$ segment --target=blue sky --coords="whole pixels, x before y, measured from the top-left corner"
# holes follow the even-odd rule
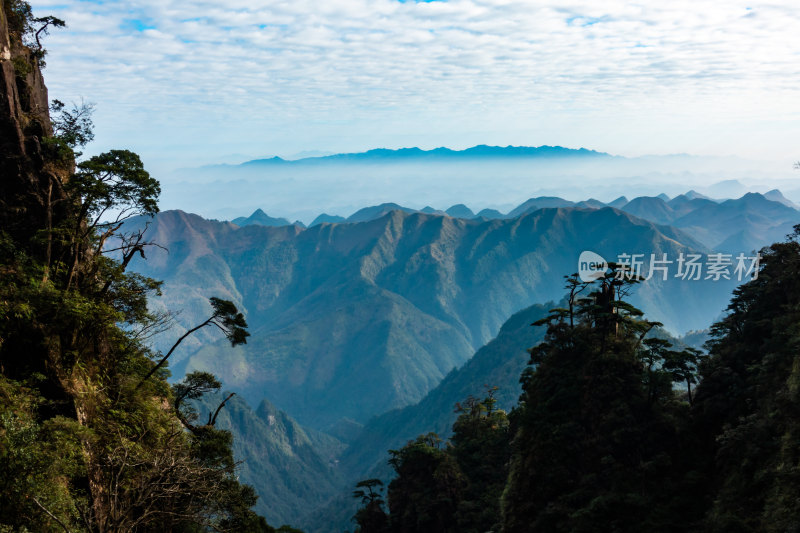
[[[477,144],[581,146],[622,155],[661,153],[733,154],[791,164],[800,154],[800,38],[800,12],[791,1],[777,0],[767,3],[709,0],[566,2],[463,0],[420,2],[389,0],[136,0],[124,1],[32,0],[36,15],[59,15],[69,26],[47,37],[48,65],[45,75],[53,98],[96,103],[97,139],[90,152],[119,146],[134,149],[156,170],[317,150],[333,152],[409,146],[462,148]]]

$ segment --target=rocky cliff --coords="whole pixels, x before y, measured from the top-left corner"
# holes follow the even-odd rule
[[[40,221],[49,220],[62,205],[65,197],[62,187],[74,164],[70,158],[57,158],[58,151],[48,141],[53,134],[49,111],[48,93],[42,77],[40,66],[41,51],[32,49],[23,43],[23,34],[27,23],[24,14],[16,2],[0,0],[0,203],[0,227],[17,241],[28,242],[33,235],[33,228],[41,227]]]

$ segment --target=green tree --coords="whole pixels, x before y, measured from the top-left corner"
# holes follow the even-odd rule
[[[687,397],[690,407],[694,402],[694,398],[692,389],[692,385],[696,385],[699,381],[698,372],[699,366],[707,355],[699,350],[690,347],[681,351],[670,351],[663,364],[663,369],[670,373],[674,382],[677,383],[685,384],[687,389]]]
[[[399,450],[390,450],[390,463],[398,476],[389,484],[388,491],[391,531],[399,533],[421,533],[435,531],[445,533],[458,531],[455,517],[461,500],[466,481],[455,459],[444,448],[441,440],[434,432],[419,437]]]
[[[10,380],[0,375],[0,530],[22,524],[34,531],[62,531],[68,525],[76,525],[80,520],[81,501],[86,495],[69,490],[70,484],[80,479],[84,473],[80,441],[78,437],[81,433],[74,420],[59,416],[42,421],[39,413],[45,401],[36,389]]]
[[[49,34],[50,27],[61,28],[66,26],[66,22],[54,16],[34,17],[30,4],[24,0],[5,0],[2,5],[8,24],[9,32],[21,42],[35,49],[30,50],[31,56],[37,60],[37,68],[45,67],[44,58],[46,52],[40,39]]]
[[[522,375],[523,394],[511,417],[513,435],[509,476],[502,502],[503,531],[673,531],[684,530],[693,518],[682,506],[678,497],[683,487],[682,470],[671,452],[680,449],[681,441],[673,417],[689,409],[675,404],[670,378],[658,367],[667,344],[644,339],[656,324],[643,319],[642,312],[623,300],[637,280],[626,279],[617,265],[611,265],[611,272],[594,284],[594,291],[579,301],[573,322],[559,309],[539,324],[549,326],[545,341],[531,350],[530,366]]]
[[[50,106],[51,120],[53,128],[53,138],[71,150],[74,157],[80,157],[82,153],[74,151],[85,146],[94,139],[93,124],[92,116],[94,108],[93,104],[82,103],[78,105],[73,103],[72,107],[68,109],[65,103],[55,98]]]
[[[470,397],[464,402],[457,405],[457,411],[461,413],[453,426],[453,434],[448,452],[452,454],[465,478],[466,482],[455,517],[459,532],[464,533],[480,533],[499,530],[501,520],[500,499],[506,483],[510,452],[509,441],[510,437],[508,417],[504,411],[497,409],[494,394],[498,388],[492,386],[483,400]]]
[[[360,481],[356,485],[356,489],[353,493],[353,497],[361,501],[362,506],[353,517],[357,524],[356,533],[383,533],[387,532],[389,523],[387,515],[383,507],[385,502],[382,497],[383,481],[374,478]]]
[[[142,384],[164,366],[177,347],[188,337],[195,332],[207,326],[213,326],[222,331],[233,347],[246,343],[246,339],[250,335],[247,331],[247,324],[243,314],[239,312],[234,304],[230,301],[213,297],[209,300],[213,311],[210,317],[203,322],[184,333],[173,345],[169,350],[148,373],[142,380]]]
[[[44,55],[44,50],[40,38],[49,34],[49,29],[52,25],[53,28],[62,28],[66,27],[65,21],[59,18],[52,16],[47,16],[35,18],[31,21],[38,26],[33,34],[36,43],[37,49],[36,51],[42,56]]]
[[[484,532],[498,529],[500,522],[500,499],[506,479],[509,450],[509,422],[505,412],[496,408],[495,387],[489,387],[487,397],[482,400],[470,397],[456,405],[456,411],[460,414],[453,426],[453,437],[446,444],[434,433],[422,435],[399,450],[390,450],[390,463],[397,475],[390,483],[388,492],[389,518],[382,509],[383,500],[376,489],[383,484],[375,478],[358,483],[354,496],[362,500],[362,506],[354,518],[359,525],[359,531],[383,531],[406,532],[419,531]]]

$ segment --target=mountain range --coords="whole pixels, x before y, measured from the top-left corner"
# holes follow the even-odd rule
[[[715,200],[693,191],[670,198],[666,195],[636,197],[630,201],[623,196],[607,204],[594,199],[576,202],[557,197],[539,197],[531,198],[504,214],[496,210],[485,209],[476,214],[465,204],[456,204],[445,210],[438,210],[428,206],[418,213],[447,215],[456,218],[509,219],[543,208],[571,207],[593,209],[613,207],[659,225],[669,225],[683,230],[705,246],[718,251],[734,253],[745,253],[758,249],[766,243],[777,241],[790,232],[798,217],[798,206],[783,196],[779,190],[774,189],[766,193],[747,193],[737,199]],[[394,210],[399,210],[409,213],[418,211],[395,203],[387,203],[361,209],[347,217],[322,214],[310,224],[362,222],[379,218]],[[260,209],[248,217],[240,217],[231,221],[239,226],[257,224],[268,226],[289,225],[288,220],[270,217]]]
[[[494,158],[550,158],[595,157],[608,158],[615,157],[606,153],[582,148],[574,149],[557,146],[541,146],[537,147],[523,146],[496,146],[478,145],[462,150],[455,150],[444,147],[426,150],[415,147],[409,148],[393,149],[379,148],[357,153],[344,153],[288,160],[276,156],[269,158],[251,160],[239,165],[245,167],[279,165],[295,165],[324,164],[334,162],[360,162],[396,160],[408,161],[413,160],[429,162],[433,160],[464,160]]]
[[[607,202],[622,190],[631,198],[665,193],[672,197],[693,188],[713,198],[735,198],[747,192],[779,187],[794,201],[800,198],[791,168],[736,158],[698,157],[689,155],[624,157],[583,148],[574,149],[555,146],[476,146],[460,150],[441,147],[431,150],[412,147],[395,150],[383,148],[357,153],[344,153],[290,160],[273,157],[259,158],[239,164],[216,165],[176,170],[163,180],[162,207],[177,208],[210,217],[230,220],[260,208],[273,216],[310,223],[322,213],[345,217],[361,207],[391,202],[418,210],[427,204],[443,211],[454,195],[474,212],[486,210],[506,213],[528,196],[561,196],[575,201],[592,198]]]
[[[174,336],[207,318],[209,296],[229,298],[245,311],[253,334],[247,346],[234,350],[208,332],[192,338],[175,358],[179,369],[211,370],[256,405],[264,396],[302,423],[323,430],[345,418],[361,423],[380,413],[416,402],[497,333],[508,316],[530,304],[561,298],[563,275],[576,271],[578,254],[589,249],[611,259],[622,253],[678,254],[710,251],[681,230],[656,225],[615,209],[547,208],[505,220],[465,219],[393,210],[379,218],[357,223],[319,225],[311,228],[251,226],[241,228],[176,211],[160,213],[151,223],[149,237],[170,250],[151,249],[146,260],[132,265],[142,273],[164,280],[163,296],[155,305],[182,310]],[[723,308],[734,283],[653,279],[640,287],[633,301],[674,332],[705,328]]]
[[[621,253],[665,253],[670,257],[719,249],[705,243],[733,242],[740,220],[756,221],[737,245],[759,247],[774,234],[797,221],[798,211],[775,195],[748,194],[739,199],[717,202],[691,192],[671,199],[662,197],[620,198],[615,209],[594,200],[574,203],[555,197],[534,197],[500,217],[477,216],[464,204],[425,213],[390,203],[357,210],[348,220],[323,221],[308,228],[295,224],[265,225],[275,219],[261,212],[238,224],[209,220],[179,211],[164,211],[151,220],[133,219],[127,229],[149,225],[147,237],[165,247],[147,250],[147,260],[135,259],[131,266],[139,272],[165,281],[162,297],[153,301],[156,308],[179,310],[173,332],[154,341],[162,349],[210,314],[209,296],[231,299],[246,315],[252,335],[245,346],[233,349],[210,330],[188,338],[170,362],[176,377],[190,370],[209,370],[240,395],[221,425],[234,433],[237,457],[245,461],[241,477],[255,486],[263,498],[259,508],[274,522],[289,521],[321,532],[334,514],[340,525],[349,521],[350,499],[338,497],[326,508],[325,502],[348,488],[360,475],[386,475],[386,451],[425,431],[449,432],[453,403],[497,385],[499,405],[508,408],[518,396],[517,379],[528,358],[524,350],[537,342],[542,330],[528,326],[551,307],[563,294],[563,275],[576,271],[579,252],[589,249],[611,260]],[[675,333],[704,329],[725,307],[736,281],[663,281],[657,277],[639,285],[631,301]],[[314,478],[324,479],[314,488],[307,484]]]

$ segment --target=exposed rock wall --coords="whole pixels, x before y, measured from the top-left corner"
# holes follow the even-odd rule
[[[48,92],[43,80],[37,55],[28,47],[23,44],[21,34],[9,23],[12,6],[5,0],[0,0],[0,227],[18,242],[30,242],[36,227],[41,228],[44,220],[50,218],[65,198],[62,185],[72,169],[72,161],[57,163],[49,153],[44,141],[53,134],[48,110],[49,106]]]

